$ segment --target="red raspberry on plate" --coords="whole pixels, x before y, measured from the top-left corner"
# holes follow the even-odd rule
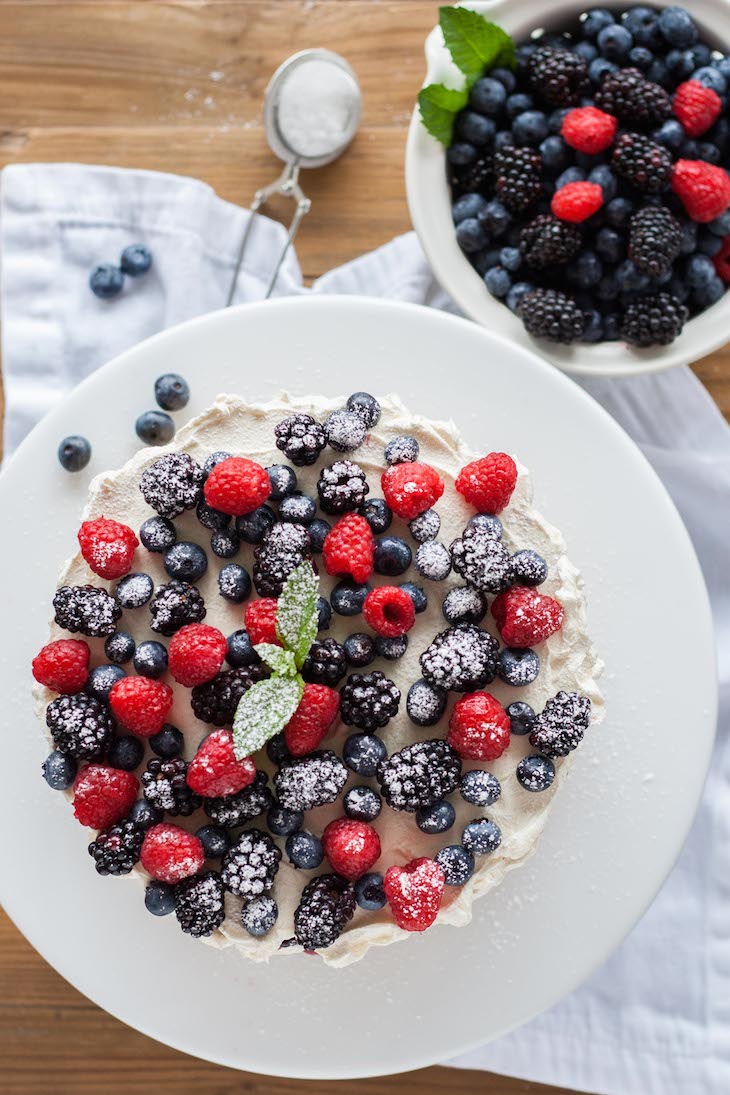
[[[433,859],[422,857],[413,860],[405,866],[391,866],[387,871],[384,878],[384,890],[397,925],[405,931],[422,932],[432,925],[438,915],[445,882],[444,872]]]
[[[376,830],[367,822],[346,818],[341,818],[331,821],[324,830],[322,840],[324,851],[334,871],[350,881],[354,881],[369,871],[381,855],[381,844]]]
[[[250,513],[268,500],[271,490],[271,484],[265,469],[256,462],[240,457],[229,457],[214,467],[204,485],[205,500],[208,505],[224,513],[236,516],[242,516]]]
[[[78,540],[83,558],[94,573],[105,579],[117,579],[128,573],[131,567],[134,553],[139,541],[131,528],[116,521],[102,516],[96,519],[83,521],[78,533]]]
[[[604,200],[602,187],[598,184],[585,181],[568,183],[556,191],[552,199],[551,208],[554,215],[560,219],[572,223],[580,223],[586,220],[594,214],[602,207]]]
[[[202,623],[185,625],[174,634],[169,643],[168,652],[169,669],[175,681],[186,687],[193,687],[211,680],[220,670],[227,652],[227,640],[218,629]]]
[[[302,698],[297,709],[284,730],[287,747],[293,756],[303,756],[314,751],[329,732],[339,714],[340,697],[338,692],[327,686],[319,684],[306,684]]]
[[[128,813],[137,797],[139,786],[139,782],[133,773],[108,766],[96,764],[84,766],[77,774],[73,787],[74,795],[73,806],[75,815],[81,824],[99,830],[103,830],[114,824]]]
[[[461,470],[455,482],[456,490],[481,513],[498,514],[506,507],[509,502],[516,485],[518,474],[515,462],[509,455],[502,453],[491,453],[484,457],[470,463]]]
[[[681,200],[690,218],[699,223],[708,223],[721,215],[730,206],[730,180],[726,172],[720,167],[698,160],[680,160],[675,164],[671,182],[673,191]]]
[[[109,697],[112,713],[127,730],[143,738],[149,738],[160,730],[165,722],[173,701],[173,693],[169,686],[158,680],[137,676],[121,678],[112,688]]]
[[[535,589],[522,586],[514,586],[496,597],[492,604],[491,609],[501,636],[507,646],[521,648],[530,647],[546,639],[562,627],[564,612],[562,604],[557,600],[539,592]]]
[[[565,115],[561,130],[561,135],[569,146],[578,151],[591,155],[595,155],[609,148],[615,138],[618,127],[618,120],[612,115],[592,106],[574,108]]]
[[[713,260],[717,273],[725,285],[730,285],[730,235],[723,240],[721,248]]]
[[[419,462],[404,462],[389,466],[381,476],[381,485],[386,502],[395,515],[406,520],[411,520],[432,507],[444,493],[444,482],[433,467]]]
[[[674,112],[690,138],[696,138],[707,132],[714,124],[722,112],[722,100],[716,92],[695,80],[689,80],[679,85],[675,93],[673,101]]]
[[[381,586],[371,591],[364,600],[363,615],[366,622],[377,634],[389,638],[395,638],[405,634],[415,625],[415,609],[413,601],[406,591],[398,587],[390,586]]]
[[[233,737],[229,729],[220,729],[212,732],[201,744],[196,754],[188,766],[186,778],[188,786],[196,793],[208,798],[233,795],[255,781],[256,767],[250,756],[239,761],[234,754]]]
[[[85,687],[88,677],[88,667],[90,652],[88,644],[84,640],[63,639],[54,641],[43,647],[32,663],[32,673],[37,682],[54,691],[64,694],[71,694],[79,692]]]
[[[141,848],[140,861],[145,870],[156,880],[174,884],[194,875],[203,868],[205,860],[203,846],[198,837],[175,825],[163,823],[154,826],[147,831]]]
[[[276,598],[260,598],[246,605],[244,616],[245,626],[251,641],[254,645],[261,643],[269,643],[282,646],[276,632],[276,623],[278,602]]]
[[[372,574],[374,563],[374,539],[370,526],[364,517],[351,513],[347,513],[341,517],[327,535],[323,547],[323,556],[327,573],[333,576],[349,576],[359,584],[366,583]]]
[[[490,693],[482,691],[465,695],[456,703],[450,718],[447,742],[463,759],[474,760],[495,760],[503,754],[510,742],[510,720],[502,706]]]

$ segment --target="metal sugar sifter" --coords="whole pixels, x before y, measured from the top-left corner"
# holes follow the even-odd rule
[[[242,238],[226,305],[231,306],[238,277],[256,213],[275,194],[292,199],[296,204],[283,248],[277,259],[265,296],[271,296],[281,266],[303,218],[311,207],[311,201],[305,195],[299,182],[300,169],[324,166],[339,157],[355,135],[361,118],[362,96],[355,72],[346,60],[332,51],[317,48],[305,50],[292,55],[276,70],[265,92],[264,107],[264,126],[269,147],[286,164],[279,177],[269,185],[257,190],[250,208],[251,213]]]

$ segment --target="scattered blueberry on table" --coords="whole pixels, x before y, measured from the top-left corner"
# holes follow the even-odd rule
[[[69,472],[77,472],[82,470],[88,465],[91,455],[91,445],[85,437],[78,435],[69,435],[60,442],[58,449],[58,459],[62,467]]]

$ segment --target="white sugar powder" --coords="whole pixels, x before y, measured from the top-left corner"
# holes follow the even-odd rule
[[[283,83],[278,106],[278,125],[282,138],[294,152],[307,157],[322,156],[340,149],[347,141],[351,133],[353,118],[358,108],[359,96],[358,87],[350,74],[334,63],[314,58],[295,66]]]

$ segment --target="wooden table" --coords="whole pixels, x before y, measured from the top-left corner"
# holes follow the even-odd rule
[[[325,46],[347,55],[362,81],[365,108],[362,129],[347,155],[330,167],[307,175],[307,190],[314,202],[296,247],[307,280],[409,229],[403,179],[404,139],[413,101],[423,75],[422,42],[436,19],[436,0],[183,0],[169,3],[147,0],[0,0],[0,165],[24,161],[80,161],[179,172],[206,180],[223,198],[248,204],[257,186],[270,180],[278,166],[263,138],[260,115],[262,95],[271,72],[291,51],[311,46]],[[233,1095],[314,1095],[323,1085],[263,1079],[203,1063],[161,1046],[120,1024],[86,1000],[45,964],[5,917],[0,925],[0,1091],[11,1095],[164,1095]],[[406,1076],[329,1085],[341,1095],[439,1095],[457,1090],[466,1095],[560,1095],[557,1089],[487,1075],[432,1068]],[[730,416],[730,349],[705,358],[695,369],[726,415]]]

